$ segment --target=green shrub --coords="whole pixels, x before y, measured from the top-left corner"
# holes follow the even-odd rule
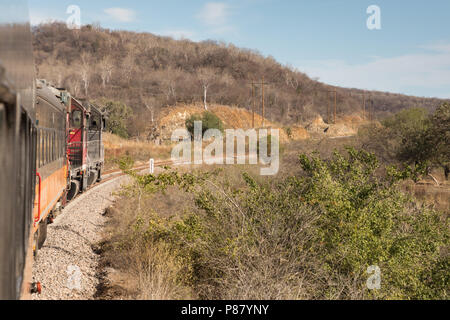
[[[293,136],[292,137],[293,132],[292,134],[292,128],[290,127],[286,127],[288,128],[285,128],[286,133],[291,140]]]
[[[164,218],[154,213],[147,214],[145,219],[136,222],[133,241],[142,241],[148,246],[163,244],[168,246],[184,270],[178,274],[178,282],[191,287],[203,299],[448,299],[449,261],[445,253],[449,244],[449,223],[441,213],[415,203],[413,199],[401,192],[396,182],[404,176],[393,170],[382,177],[377,177],[378,160],[373,154],[349,148],[346,155],[336,152],[331,159],[325,160],[317,156],[300,155],[299,159],[303,174],[280,179],[262,181],[243,171],[241,184],[231,183],[226,171],[189,174],[167,172],[157,176],[135,176],[138,188],[156,195],[173,185],[192,196],[196,209]],[[376,265],[381,269],[381,289],[372,291],[367,288],[368,267]]]
[[[216,129],[221,131],[223,133],[224,129],[223,123],[220,118],[215,115],[214,113],[207,111],[200,115],[193,115],[189,118],[186,121],[186,126],[187,130],[191,133],[192,137],[194,136],[194,122],[197,121],[201,121],[202,123],[202,134],[203,136],[205,132],[210,129]]]
[[[364,147],[376,153],[386,162],[391,162],[395,161],[403,163],[405,167],[413,165],[424,169],[423,174],[427,175],[432,167],[441,167],[447,179],[450,173],[450,104],[444,103],[437,108],[434,114],[428,114],[427,110],[418,108],[413,108],[402,111],[390,117],[383,121],[383,126],[372,125],[359,130],[359,137]]]
[[[134,164],[134,160],[131,156],[127,155],[123,156],[120,159],[116,160],[119,167],[121,171],[128,172],[133,168]]]
[[[132,114],[132,109],[125,104],[121,102],[117,101],[110,101],[102,100],[98,103],[104,106],[104,112],[106,112],[107,117],[106,126],[106,130],[123,138],[128,138],[129,136],[127,125],[127,123],[130,118]]]

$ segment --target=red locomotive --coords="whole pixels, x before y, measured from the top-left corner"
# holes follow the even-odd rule
[[[77,100],[69,95],[64,95],[68,97],[68,123],[67,127],[68,131],[67,148],[70,167],[70,178],[71,182],[69,192],[67,197],[69,201],[74,198],[80,191],[84,191],[95,182],[101,180],[101,176],[104,160],[104,148],[102,142],[102,132],[105,126],[105,119],[99,108],[86,101],[82,102]]]

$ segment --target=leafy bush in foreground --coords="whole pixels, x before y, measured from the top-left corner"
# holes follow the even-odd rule
[[[137,190],[158,196],[172,185],[192,195],[197,209],[163,218],[154,212],[140,210],[133,226],[133,233],[125,243],[130,246],[138,244],[143,247],[165,244],[182,267],[176,282],[194,289],[200,299],[448,299],[449,271],[448,247],[449,235],[448,221],[440,213],[416,204],[410,197],[398,190],[395,177],[376,178],[374,172],[378,166],[377,160],[371,153],[349,149],[346,155],[336,152],[330,161],[316,156],[309,157],[302,154],[299,158],[304,175],[287,177],[281,180],[260,182],[244,171],[241,184],[230,182],[227,172],[216,172],[189,174],[170,172],[155,176],[135,176]],[[368,267],[375,265],[381,269],[381,289],[372,291],[367,289]]]

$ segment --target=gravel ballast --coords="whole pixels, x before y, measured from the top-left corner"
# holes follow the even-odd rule
[[[78,197],[66,206],[61,215],[56,218],[53,224],[49,225],[47,239],[43,247],[40,251],[33,266],[33,281],[40,282],[42,287],[42,295],[32,294],[32,300],[90,300],[94,298],[99,282],[97,275],[97,269],[100,258],[93,248],[101,241],[101,232],[107,218],[103,216],[105,209],[113,203],[114,199],[113,193],[129,178],[123,176],[97,186]]]

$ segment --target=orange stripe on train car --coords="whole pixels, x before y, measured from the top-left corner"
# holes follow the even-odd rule
[[[53,208],[54,208],[58,201],[62,196],[67,186],[67,167],[66,165],[56,171],[51,175],[41,181],[41,200],[40,207],[42,211],[40,213],[40,220],[46,219]],[[39,211],[38,204],[36,201],[33,211],[33,222],[39,215]],[[36,194],[35,199],[39,199],[39,190],[40,189],[36,188]],[[36,232],[39,226],[37,222],[34,228],[34,232]]]

